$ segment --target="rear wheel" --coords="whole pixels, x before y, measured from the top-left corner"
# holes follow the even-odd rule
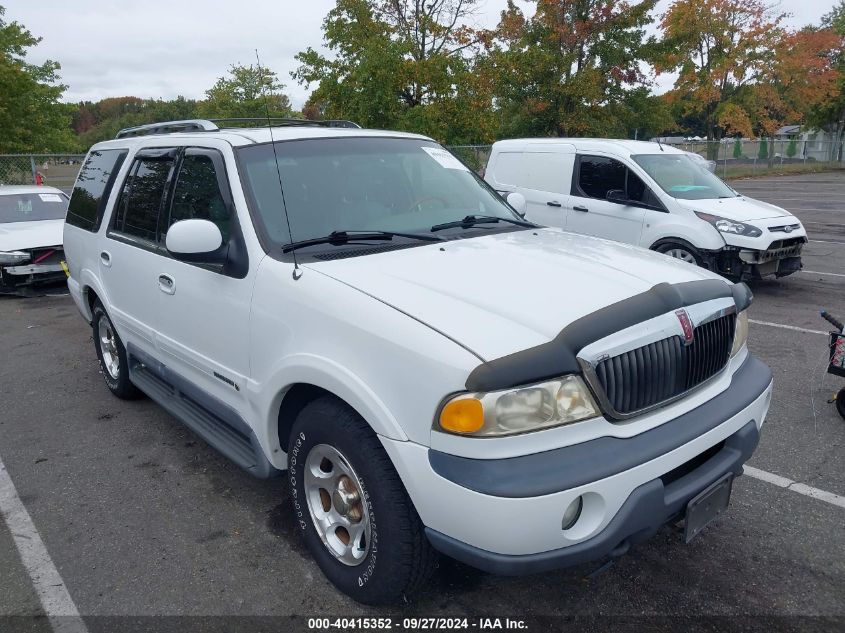
[[[656,251],[685,262],[699,266],[703,266],[703,259],[697,250],[689,244],[678,242],[668,242],[658,245],[655,249]]]
[[[92,323],[94,344],[101,371],[107,386],[113,394],[122,399],[135,399],[143,395],[136,386],[130,382],[126,351],[103,305],[97,300],[92,311]]]
[[[836,407],[841,417],[845,418],[845,388],[842,388],[838,393],[836,399]]]
[[[326,577],[342,591],[357,601],[367,604],[381,604],[394,601],[418,589],[433,572],[437,558],[424,533],[423,525],[389,458],[369,425],[346,404],[331,396],[324,396],[306,405],[295,420],[290,437],[288,460],[289,483],[295,516],[308,548]]]

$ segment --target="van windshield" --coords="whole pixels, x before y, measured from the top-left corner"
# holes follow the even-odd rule
[[[694,200],[736,197],[738,195],[720,179],[698,162],[683,154],[667,154],[649,154],[633,155],[632,157],[661,188],[669,195],[677,199]]]
[[[483,228],[448,227],[456,232],[486,230],[514,230],[517,226],[505,222],[521,219],[499,196],[445,149],[433,142],[420,139],[368,137],[346,137],[275,142],[275,147],[270,143],[243,147],[238,151],[243,181],[252,205],[270,241],[280,246],[344,231],[382,231],[435,234],[430,231],[435,225],[458,221],[470,215],[504,218],[505,223],[485,224]],[[285,219],[285,208],[289,217],[290,233]]]

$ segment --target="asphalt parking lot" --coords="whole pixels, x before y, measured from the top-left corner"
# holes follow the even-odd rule
[[[306,618],[316,616],[414,615],[437,616],[623,616],[654,625],[643,616],[665,616],[670,628],[679,616],[723,616],[709,630],[722,630],[738,618],[752,627],[758,616],[770,616],[762,630],[845,630],[845,422],[826,401],[844,381],[825,374],[826,324],[817,315],[822,306],[845,319],[845,172],[737,181],[731,184],[741,192],[788,208],[806,224],[811,238],[804,252],[805,271],[787,278],[755,284],[749,345],[775,372],[776,390],[759,449],[749,462],[757,474],[736,480],[730,509],[689,546],[675,529],[668,528],[597,575],[597,564],[529,578],[494,577],[445,560],[426,589],[401,605],[384,609],[359,606],[334,589],[311,560],[294,532],[284,480],[255,480],[225,460],[151,401],[121,402],[110,395],[99,376],[90,333],[67,296],[0,300],[0,382],[3,391],[0,418],[0,459],[60,576],[60,581],[88,630],[116,630],[143,621],[160,630],[169,621],[146,616],[253,616],[252,628],[282,622],[277,630],[306,628]],[[0,616],[44,615],[44,609],[15,545],[24,538],[0,519]],[[0,617],[0,629],[50,630],[46,619]],[[786,487],[767,481],[773,475],[806,485]],[[298,620],[259,619],[295,615]]]

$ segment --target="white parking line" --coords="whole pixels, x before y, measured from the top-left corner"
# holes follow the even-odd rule
[[[801,270],[800,272],[804,273],[813,274],[826,275],[840,277],[845,277],[845,274],[816,271],[808,270]]]
[[[820,240],[812,239],[808,241],[814,243],[836,244],[841,245],[845,244],[845,241],[822,240]]]
[[[767,482],[777,486],[809,497],[814,498],[845,509],[845,497],[809,486],[801,483],[795,482],[787,478],[777,475],[746,465],[743,468],[745,474],[753,478]]]
[[[803,328],[795,326],[775,323],[771,322],[748,319],[748,322],[753,324],[762,325],[796,331],[807,333],[824,335],[828,337],[828,332]]]
[[[87,633],[87,629],[67,589],[25,507],[20,499],[2,460],[0,458],[0,513],[9,528],[23,564],[31,580],[46,615],[55,633]]]

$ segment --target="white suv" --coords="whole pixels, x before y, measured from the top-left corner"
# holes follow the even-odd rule
[[[642,249],[525,223],[494,191],[433,140],[410,134],[292,123],[268,129],[221,129],[210,121],[188,121],[130,130],[91,149],[71,199],[64,239],[73,298],[92,329],[106,384],[118,398],[147,394],[217,449],[259,478],[288,472],[291,507],[316,562],[338,588],[365,604],[393,600],[419,586],[433,569],[437,551],[483,569],[506,574],[536,572],[620,554],[669,522],[684,519],[689,539],[727,505],[733,480],[754,450],[770,403],[772,375],[746,348],[748,288]]]
[[[782,208],[740,195],[712,173],[703,159],[693,159],[690,153],[659,143],[620,140],[563,138],[559,139],[519,139],[494,143],[485,173],[486,181],[503,195],[521,194],[526,200],[527,219],[572,232],[617,240],[651,249],[741,281],[789,275],[802,269],[801,252],[808,236],[800,221]]]

